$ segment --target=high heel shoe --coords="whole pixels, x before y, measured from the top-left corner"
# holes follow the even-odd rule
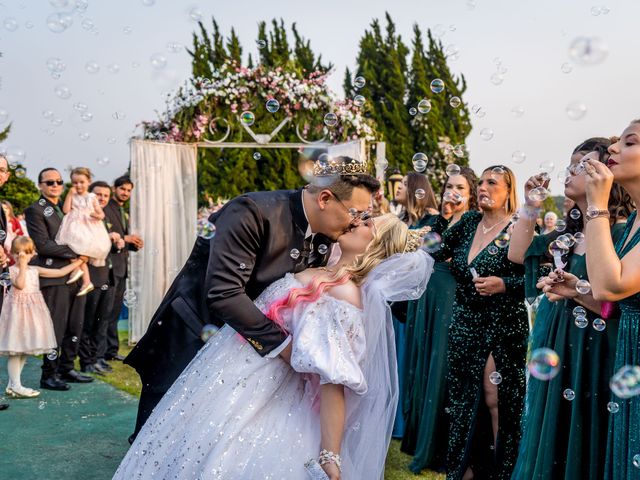
[[[83,274],[82,270],[79,270],[79,269],[73,274],[72,274],[68,281],[65,283],[70,284],[72,284],[76,282],[81,278]]]
[[[94,285],[91,283],[90,283],[85,287],[84,287],[78,292],[76,296],[78,297],[83,296],[87,294],[95,289]]]

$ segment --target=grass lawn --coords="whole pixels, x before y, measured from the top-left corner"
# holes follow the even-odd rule
[[[407,469],[407,465],[411,462],[411,457],[399,451],[400,442],[394,439],[388,454],[386,466],[385,479],[390,480],[444,480],[445,476],[437,473],[426,471],[419,475],[415,475]],[[97,378],[133,395],[139,397],[141,389],[141,383],[137,374],[131,367],[124,365],[120,362],[109,362],[113,368],[113,372],[105,376],[99,376]],[[120,351],[119,353],[126,356],[132,349],[128,345],[127,332],[120,332]]]

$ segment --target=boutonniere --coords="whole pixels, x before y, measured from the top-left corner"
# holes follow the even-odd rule
[[[112,227],[112,223],[108,222],[106,222],[106,225],[108,229],[111,229]]]

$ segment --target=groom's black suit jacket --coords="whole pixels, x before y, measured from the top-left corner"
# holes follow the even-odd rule
[[[309,257],[315,255],[313,266],[325,265],[329,255],[314,254],[321,242],[330,247],[330,240],[319,234],[314,237],[313,246],[304,239],[308,224],[302,205],[302,190],[247,193],[230,201],[209,219],[216,227],[215,236],[209,240],[199,237],[188,260],[168,291],[153,317],[146,333],[124,361],[137,370],[146,389],[156,393],[165,392],[203,345],[201,338],[202,327],[209,322],[220,326],[226,322],[245,338],[259,354],[264,356],[282,344],[286,337],[279,328],[256,308],[253,301],[266,287],[289,272],[298,272],[310,266]],[[301,253],[296,259],[291,253],[294,249]]]

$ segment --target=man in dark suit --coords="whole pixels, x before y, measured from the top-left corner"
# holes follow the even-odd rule
[[[370,211],[372,195],[381,186],[376,179],[366,174],[364,166],[346,157],[335,158],[333,174],[323,186],[310,185],[300,190],[247,193],[230,201],[208,219],[216,227],[213,239],[199,237],[186,264],[178,275],[152,319],[147,332],[125,360],[139,372],[143,384],[134,438],[159,400],[202,346],[201,334],[203,326],[208,323],[219,325],[227,323],[246,339],[261,356],[290,358],[290,339],[254,305],[253,300],[269,285],[289,272],[298,272],[310,266],[326,265],[332,242],[359,222]]]
[[[2,187],[8,180],[10,176],[10,171],[8,161],[4,155],[0,154],[0,187]],[[0,236],[2,238],[1,244],[6,237],[8,229],[7,220],[3,209],[0,207],[0,232]],[[8,264],[8,258],[4,248],[0,248],[0,267],[1,265],[4,272]],[[0,402],[0,410],[5,410],[9,408],[9,404],[5,402]],[[0,293],[0,310],[1,312],[4,295]]]
[[[99,359],[102,355],[105,360],[121,360],[125,359],[118,353],[119,347],[119,342],[117,326],[126,287],[126,281],[128,270],[128,251],[137,251],[143,247],[143,241],[138,235],[130,234],[128,216],[124,209],[124,205],[131,195],[133,184],[129,177],[125,175],[118,178],[114,181],[113,196],[104,209],[105,216],[109,225],[108,229],[113,238],[118,238],[124,242],[124,246],[119,246],[116,242],[109,257],[113,265],[112,273],[114,280],[111,296],[111,310],[107,319],[106,342],[99,350]]]
[[[81,336],[86,297],[76,297],[79,290],[79,283],[68,285],[69,275],[60,278],[40,278],[40,284],[42,293],[51,314],[58,347],[56,354],[44,355],[40,385],[43,389],[58,390],[67,390],[71,387],[65,382],[84,383],[92,382],[93,378],[81,374],[74,369],[74,360],[77,354]],[[67,246],[56,244],[55,238],[64,216],[60,204],[60,199],[64,183],[59,172],[52,168],[46,168],[38,174],[38,186],[41,192],[40,199],[28,207],[25,211],[28,232],[35,244],[38,255],[32,261],[34,265],[51,268],[61,268],[78,256]]]
[[[96,288],[87,294],[82,336],[78,353],[82,372],[103,375],[112,371],[111,366],[104,361],[99,353],[101,346],[106,343],[106,335],[109,316],[112,304],[112,292],[114,284],[112,263],[109,255],[104,266],[98,266],[88,265],[89,271],[92,281]],[[95,195],[100,206],[104,210],[108,203],[111,195],[111,187],[106,182],[97,181],[90,184],[89,191]],[[105,216],[104,222],[108,232],[110,228],[110,223]],[[114,237],[110,232],[110,236],[114,242]]]

